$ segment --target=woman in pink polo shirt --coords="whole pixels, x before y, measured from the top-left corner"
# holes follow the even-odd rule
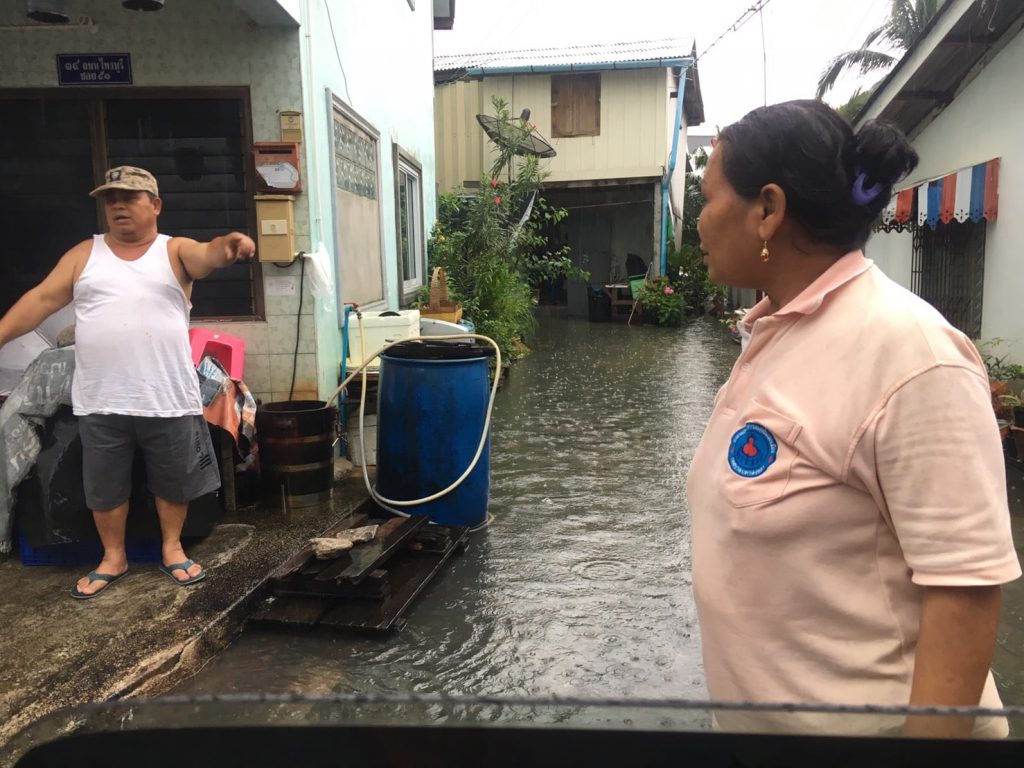
[[[794,101],[756,110],[722,131],[701,185],[707,201],[698,226],[711,278],[722,284],[763,290],[766,296],[741,323],[742,351],[721,393],[689,471],[688,494],[692,517],[694,587],[701,624],[708,689],[713,700],[830,704],[1002,706],[990,673],[1003,584],[1021,575],[1010,532],[1003,460],[984,367],[972,343],[929,305],[885,276],[861,251],[896,182],[914,169],[918,157],[899,130],[871,120],[856,134],[836,112],[818,101]],[[812,715],[758,716],[721,712],[716,719],[725,728],[932,735],[1006,735],[1006,720]]]

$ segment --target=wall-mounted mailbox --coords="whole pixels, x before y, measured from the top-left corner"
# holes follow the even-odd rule
[[[279,112],[280,120],[280,140],[283,142],[290,142],[301,143],[303,139],[302,116],[300,112],[289,110]]]
[[[265,262],[291,263],[294,259],[296,254],[294,228],[294,197],[290,195],[255,195],[257,219],[257,253],[259,261]]]
[[[259,192],[270,193],[297,193],[302,191],[298,145],[296,142],[256,142],[254,146],[255,167],[257,174],[257,188]]]

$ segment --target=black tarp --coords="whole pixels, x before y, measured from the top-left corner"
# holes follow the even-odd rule
[[[82,479],[82,452],[77,419],[66,405],[48,419],[39,431],[41,447],[34,466],[18,487],[15,514],[19,529],[32,547],[73,542],[94,542],[98,540],[91,513],[86,505]],[[127,527],[129,537],[159,538],[160,534],[154,499],[145,487],[145,467],[141,454],[137,452],[133,468],[133,488]],[[222,517],[222,506],[217,493],[210,493],[191,503],[183,532],[184,536],[194,537],[207,535]],[[214,434],[214,441],[219,440],[219,434]]]

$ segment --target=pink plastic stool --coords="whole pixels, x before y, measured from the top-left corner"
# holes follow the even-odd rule
[[[204,355],[208,354],[216,358],[224,367],[231,379],[238,380],[243,379],[245,348],[245,342],[237,337],[203,328],[194,327],[189,329],[189,335],[193,364],[197,366]]]

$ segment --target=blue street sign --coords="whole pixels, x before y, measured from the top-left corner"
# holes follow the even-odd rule
[[[105,54],[56,54],[59,86],[106,85],[132,84],[131,58],[129,53],[109,53]]]

